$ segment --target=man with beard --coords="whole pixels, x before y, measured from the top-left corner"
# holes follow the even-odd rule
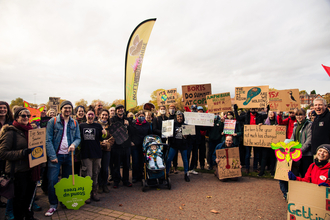
[[[314,110],[317,115],[312,125],[312,131],[311,150],[313,155],[317,154],[316,153],[316,150],[320,145],[325,144],[330,144],[330,115],[329,111],[326,107],[326,100],[322,98],[316,98],[314,101]]]
[[[81,140],[78,122],[70,117],[73,107],[71,101],[63,101],[60,105],[60,109],[61,113],[56,117],[49,120],[47,125],[46,136],[46,149],[48,160],[48,197],[50,205],[50,209],[45,213],[45,216],[52,216],[57,209],[58,201],[55,191],[54,185],[58,182],[58,175],[62,166],[62,178],[67,178],[71,175],[72,169],[71,153],[73,153],[80,143]]]
[[[97,101],[99,102],[96,102],[95,107],[95,113],[96,115],[94,120],[97,121],[99,116],[100,116],[101,112],[103,108],[103,103],[101,101]]]
[[[255,125],[262,124],[267,117],[269,110],[269,104],[267,107],[267,114],[260,114],[257,112],[257,108],[252,108],[244,115],[238,115],[238,107],[235,103],[234,107],[234,111],[235,115],[237,121],[241,121],[246,125]],[[246,168],[246,173],[249,173],[250,163],[251,150],[252,146],[245,146],[246,148],[245,162]],[[253,171],[257,171],[259,158],[260,150],[260,148],[256,147],[254,147],[253,151],[254,153]]]
[[[110,116],[109,114],[109,118],[113,118],[111,117],[115,116],[115,107],[111,107],[109,110]]]
[[[295,116],[297,111],[297,109],[292,110],[294,111],[290,110],[289,113],[289,117],[283,120],[282,117],[282,111],[278,111],[277,114],[277,120],[279,125],[287,125],[286,138],[289,139],[291,138],[294,126],[294,125],[297,121]]]
[[[128,132],[128,139],[121,144],[117,144],[117,142],[116,141],[112,147],[111,152],[113,156],[113,160],[114,166],[112,176],[114,183],[113,189],[114,187],[115,189],[119,187],[119,182],[122,180],[124,186],[131,187],[132,187],[132,183],[129,182],[129,177],[130,155],[130,146],[134,146],[134,144],[131,140],[130,136],[132,135],[132,127],[131,127],[129,119],[124,115],[124,107],[122,104],[118,104],[115,109],[117,114],[110,119],[111,124],[118,122],[125,126]],[[121,163],[123,166],[123,176],[121,179],[120,169]]]

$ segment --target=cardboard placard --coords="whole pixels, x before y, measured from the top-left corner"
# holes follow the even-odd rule
[[[173,137],[174,121],[174,119],[170,120],[168,120],[162,121],[162,138],[164,138]]]
[[[55,111],[55,115],[57,115],[59,111],[60,97],[49,97],[49,107],[48,111],[50,109],[54,109]]]
[[[224,123],[224,134],[233,134],[235,133],[236,121],[237,120],[232,120],[226,119]]]
[[[197,105],[205,105],[207,104],[206,100],[206,96],[212,94],[211,88],[211,84],[200,84],[198,85],[186,85],[182,86],[182,95],[184,103],[185,106],[189,106],[189,107],[194,104]]]
[[[86,200],[90,198],[90,194],[92,190],[92,186],[93,182],[89,176],[83,177],[77,176],[79,175],[74,175],[75,184],[73,185],[72,175],[70,175],[69,178],[63,178],[54,186],[55,190],[55,193],[59,201],[63,203],[68,209],[72,209],[77,210],[82,206],[84,205]]]
[[[272,148],[271,147],[270,143],[276,143],[281,141],[283,142],[286,138],[286,126],[282,126],[262,125],[244,125],[244,136],[243,141],[245,146],[266,147]]]
[[[169,105],[177,103],[176,102],[177,94],[177,90],[175,87],[174,89],[166,90],[159,91],[157,95],[157,102],[158,106],[165,105]]]
[[[34,167],[42,163],[43,163],[47,162],[46,147],[45,143],[46,135],[46,128],[38,128],[40,129],[35,129],[29,130],[28,135],[29,144],[28,142],[28,148],[33,150],[32,151],[30,155],[29,153],[29,162],[30,168]]]
[[[275,111],[283,111],[287,112],[296,108],[300,108],[300,102],[299,89],[291,89],[289,90],[282,90],[270,91],[269,94],[269,100],[270,110]]]
[[[214,114],[210,113],[206,113],[188,112],[184,112],[185,124],[192,125],[209,126],[214,126]]]
[[[114,137],[116,144],[120,145],[124,143],[128,138],[128,132],[126,126],[119,122],[115,122],[109,126],[109,130],[110,134]]]
[[[219,113],[232,110],[230,93],[228,92],[226,93],[214,94],[206,96],[208,108],[208,112],[211,113]]]
[[[316,184],[299,181],[293,181],[289,181],[287,216],[287,220],[297,220],[308,219],[323,220],[330,219],[330,188],[328,187],[320,186],[320,187]]]
[[[277,161],[275,173],[274,179],[280,180],[289,181],[288,174],[288,173],[291,169],[292,165],[292,160],[288,161],[290,162],[285,161],[279,162],[281,161]]]
[[[193,125],[182,125],[182,134],[185,135],[196,135],[196,133],[195,126]]]
[[[263,108],[267,107],[269,99],[269,86],[257,86],[253,87],[235,87],[235,103],[241,108]]]
[[[228,148],[217,150],[216,151],[216,157],[221,161],[218,163],[217,170],[217,177],[220,179],[233,178],[242,176],[241,172],[240,163],[239,150],[238,146],[233,148]]]

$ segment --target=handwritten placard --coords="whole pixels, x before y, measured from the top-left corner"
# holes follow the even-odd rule
[[[50,109],[54,109],[55,110],[55,114],[56,116],[59,111],[60,97],[49,97],[49,107]]]
[[[233,178],[242,176],[241,172],[239,154],[239,150],[238,146],[233,148],[228,148],[216,150],[216,157],[220,160],[217,167],[217,177],[220,179]]]
[[[47,162],[47,158],[45,146],[46,130],[46,128],[42,128],[38,129],[35,129],[29,130],[28,135],[29,135],[28,140],[28,148],[32,150],[31,154],[29,154],[29,162],[30,168],[31,168],[40,164],[43,163]]]
[[[162,138],[164,138],[173,137],[174,121],[174,119],[170,120],[168,120],[162,121]]]
[[[209,126],[213,126],[214,124],[214,114],[209,113],[205,113],[189,112],[184,112],[185,124],[192,125]]]
[[[292,164],[292,160],[288,161],[284,160],[285,161],[277,161],[275,174],[274,179],[287,181],[289,180],[288,176],[288,172],[291,170]]]
[[[177,93],[177,89],[175,88],[176,89],[165,90],[159,91],[157,94],[157,102],[158,106],[165,105],[169,105],[174,104],[176,103]]]
[[[244,136],[243,141],[245,146],[266,147],[272,148],[271,147],[270,143],[277,143],[281,141],[283,142],[286,138],[286,126],[282,126],[262,125],[244,125]]]
[[[226,93],[214,94],[206,96],[208,108],[208,112],[211,113],[219,113],[232,110],[230,93],[228,92]]]
[[[226,119],[224,123],[224,134],[233,134],[235,133],[236,121],[237,120],[232,120]]]
[[[211,88],[211,84],[201,84],[199,85],[183,85],[182,88],[182,95],[185,107],[186,106],[190,106],[194,104],[197,105],[207,105],[206,96],[212,94]]]
[[[263,108],[267,107],[269,99],[269,86],[256,86],[254,87],[236,87],[235,90],[235,103],[241,108]]]
[[[270,110],[275,111],[284,111],[286,112],[294,110],[296,108],[300,108],[300,102],[299,89],[292,89],[288,90],[282,90],[270,91],[269,94],[269,100]]]
[[[128,133],[127,129],[123,124],[119,122],[114,122],[116,123],[112,123],[109,127],[109,132],[114,138],[117,145],[120,145],[124,143],[128,138]]]
[[[196,133],[195,126],[193,125],[182,125],[182,134],[185,135],[196,135]]]

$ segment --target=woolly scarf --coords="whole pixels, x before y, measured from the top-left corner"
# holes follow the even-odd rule
[[[25,137],[26,137],[28,143],[28,131],[32,129],[33,129],[30,123],[26,124],[28,125],[24,125],[20,123],[19,124],[16,120],[13,122],[13,126],[20,130],[24,132]],[[40,165],[39,165],[32,168],[31,169],[32,181],[36,181],[40,180]]]
[[[147,122],[146,121],[145,119],[142,123],[138,121],[140,120],[136,119],[136,125],[141,125]]]

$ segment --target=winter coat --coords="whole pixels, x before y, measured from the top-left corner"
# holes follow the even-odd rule
[[[330,180],[328,180],[328,172],[330,168],[330,163],[328,163],[324,166],[320,168],[314,163],[312,163],[309,167],[306,173],[304,178],[299,177],[295,177],[297,178],[297,181],[302,181],[311,183],[318,184],[325,182],[329,185],[330,185]]]
[[[299,132],[300,134],[300,142],[302,145],[301,150],[303,154],[303,156],[312,156],[311,149],[311,142],[312,134],[311,129],[312,123],[309,121],[307,119]],[[297,122],[294,126],[293,132],[291,138],[292,139],[296,141],[295,135],[297,126]]]
[[[112,124],[118,122],[119,122],[124,125],[127,129],[128,135],[128,139],[123,143],[119,145],[115,142],[112,147],[112,149],[116,149],[129,148],[131,145],[131,138],[133,134],[132,122],[131,119],[130,119],[125,116],[122,117],[124,118],[120,118],[116,115],[110,119],[110,124]],[[124,124],[124,120],[126,120],[130,123],[129,124],[128,126]]]
[[[26,137],[25,136],[24,132],[16,128],[15,126],[6,124],[8,125],[3,125],[0,135],[0,158],[7,161],[6,162],[5,172],[9,174],[11,170],[11,166],[12,162],[15,162],[15,173],[21,172],[25,172],[30,170],[29,164],[29,160],[27,156],[23,157],[23,150],[28,148],[28,142]],[[16,146],[15,150],[13,150],[13,142],[16,141]],[[16,133],[16,140],[15,141],[14,139],[14,133]]]
[[[281,115],[277,115],[277,120],[279,125],[285,125],[287,126],[286,137],[288,139],[290,139],[291,138],[294,126],[294,123],[298,122],[297,121],[296,119],[292,120],[291,117],[289,117],[286,119],[282,120],[282,116]]]
[[[150,125],[146,120],[145,123],[139,124],[138,125],[136,120],[134,120],[132,124],[133,124],[133,128],[134,130],[132,138],[132,142],[136,145],[134,146],[142,146],[143,142],[145,136],[152,133],[151,130]]]
[[[311,147],[312,154],[314,155],[316,154],[316,150],[320,145],[325,144],[330,144],[330,113],[328,109],[326,109],[324,113],[320,115],[319,115],[315,118],[311,128],[312,132]]]
[[[217,145],[212,155],[213,166],[214,165],[216,165],[216,161],[215,163],[216,157],[216,150],[222,149],[226,148],[225,141]],[[231,147],[230,148],[236,147],[238,146],[233,143]]]
[[[157,116],[159,117],[155,117],[153,120],[153,134],[157,135],[161,137],[162,131],[162,123],[163,119],[162,116]],[[168,118],[165,114],[164,118],[164,122],[166,120],[168,120]]]
[[[237,110],[234,110],[236,120],[239,121],[243,122],[246,125],[250,125],[250,111],[246,111],[248,112],[244,115],[240,115],[239,117]],[[264,122],[264,121],[267,117],[268,114],[262,114],[256,113],[256,125],[257,125]]]

